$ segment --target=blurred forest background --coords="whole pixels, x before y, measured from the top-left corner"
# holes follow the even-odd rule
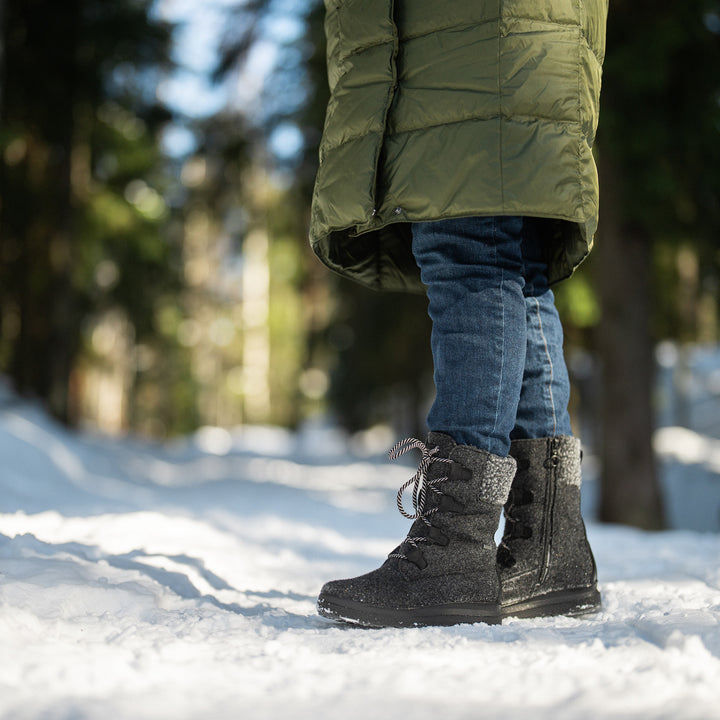
[[[54,416],[69,425],[162,439],[207,425],[270,423],[295,428],[310,417],[328,417],[352,432],[383,423],[399,433],[420,432],[433,393],[425,299],[418,297],[374,294],[328,273],[311,255],[306,239],[311,191],[327,95],[322,1],[309,0],[1,0],[0,9],[0,370],[22,395],[41,400]],[[660,416],[680,424],[683,404],[675,401],[671,418],[658,395],[657,377],[670,369],[681,380],[692,347],[717,347],[720,328],[720,3],[716,0],[611,0],[597,155],[603,188],[597,249],[572,280],[556,288],[566,331],[566,351],[574,385],[574,426],[603,461],[600,519],[652,528],[663,527],[663,510],[650,438]],[[720,417],[702,430],[720,438]],[[718,372],[705,391],[720,397]]]

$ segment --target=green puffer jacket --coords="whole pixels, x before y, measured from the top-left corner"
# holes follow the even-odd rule
[[[597,122],[608,0],[325,0],[330,95],[312,206],[310,237],[315,254],[329,267],[375,289],[423,290],[411,249],[410,222],[474,215],[531,215],[558,219],[556,236],[548,244],[551,281],[567,278],[590,250],[597,223],[598,183],[592,148]]]

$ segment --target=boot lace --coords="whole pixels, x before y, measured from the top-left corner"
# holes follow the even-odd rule
[[[390,460],[395,460],[409,451],[415,449],[420,450],[422,456],[416,474],[400,487],[396,497],[396,501],[399,512],[408,519],[413,521],[419,519],[431,528],[431,516],[438,511],[437,507],[428,507],[428,493],[443,494],[437,487],[449,479],[449,475],[428,479],[428,472],[433,463],[441,463],[452,464],[452,459],[437,457],[439,447],[430,448],[423,442],[414,438],[408,438],[397,443],[388,454]],[[403,503],[403,494],[412,485],[412,498],[414,513],[407,513]],[[422,536],[412,537],[408,536],[403,543],[417,551],[419,543],[427,542],[429,538]],[[399,551],[392,553],[387,556],[409,560],[408,555]]]

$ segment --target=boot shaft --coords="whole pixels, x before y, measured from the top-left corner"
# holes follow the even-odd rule
[[[580,508],[581,452],[579,439],[567,436],[513,441],[510,454],[517,459],[518,469],[505,507],[506,527],[498,559],[504,594],[508,596],[544,593],[572,587],[588,587],[596,585],[596,567],[587,539]]]
[[[426,446],[439,448],[436,456],[449,462],[434,462],[428,471],[427,480],[434,487],[426,492],[425,517],[415,519],[407,538],[428,538],[417,544],[417,550],[408,549],[406,541],[397,550],[399,555],[406,555],[416,567],[405,566],[402,571],[410,577],[425,575],[444,575],[455,572],[470,573],[494,564],[497,550],[494,539],[503,504],[507,499],[516,469],[516,461],[511,458],[503,458],[470,446],[458,445],[446,434],[430,432]]]

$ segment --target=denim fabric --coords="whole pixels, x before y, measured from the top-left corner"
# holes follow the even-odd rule
[[[570,382],[563,352],[563,329],[554,301],[554,295],[548,284],[546,263],[543,259],[543,244],[548,242],[547,235],[548,221],[544,219],[525,218],[522,242],[522,251],[524,264],[527,344],[525,365],[521,391],[514,428],[510,439],[532,439],[561,436],[573,436],[568,409],[570,394]]]
[[[473,445],[497,455],[508,455],[511,439],[571,435],[568,412],[569,381],[562,353],[562,329],[546,277],[547,268],[542,258],[543,231],[548,221],[516,216],[493,216],[455,219],[413,224],[413,252],[426,287],[433,326],[431,342],[435,369],[436,397],[428,417],[429,430],[447,433],[459,444]]]

